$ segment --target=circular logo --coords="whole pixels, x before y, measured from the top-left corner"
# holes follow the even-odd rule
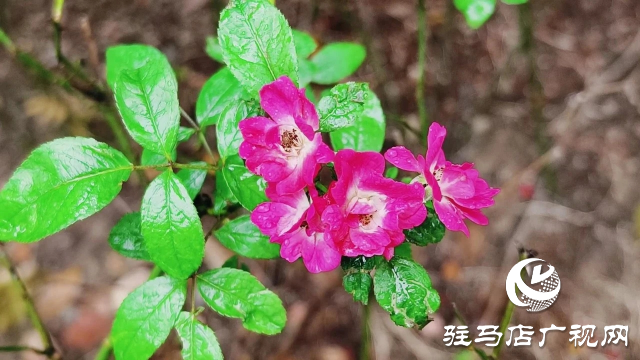
[[[537,258],[529,258],[519,262],[510,270],[506,280],[506,289],[508,297],[513,304],[520,307],[526,307],[528,312],[538,312],[546,309],[554,303],[558,296],[561,287],[561,283],[558,274],[553,266],[547,264],[548,269],[542,274],[542,264],[539,264],[534,267],[531,276],[531,287],[524,282],[521,276],[522,269],[529,264],[535,262],[541,262],[546,263],[545,261]],[[520,298],[518,298],[516,291],[516,286],[521,292]]]

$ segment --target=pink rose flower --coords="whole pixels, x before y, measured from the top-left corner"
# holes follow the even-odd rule
[[[394,248],[404,241],[404,230],[420,225],[426,218],[426,209],[423,203],[424,190],[421,184],[405,184],[383,177],[385,162],[383,156],[375,152],[358,152],[348,149],[338,151],[334,163],[338,180],[330,186],[328,193],[331,203],[322,214],[322,220],[327,224],[328,230],[327,235],[343,255],[351,257],[362,255],[368,256],[383,255],[389,260],[393,255]]]
[[[243,120],[238,124],[244,140],[239,149],[239,155],[246,160],[246,166],[252,172],[263,177],[270,184],[275,187],[278,194],[294,193],[308,185],[313,185],[313,181],[321,165],[332,161],[334,153],[322,140],[322,135],[318,132],[319,120],[314,105],[306,98],[304,89],[297,89],[292,81],[287,76],[283,76],[262,88],[260,92],[260,103],[270,118],[259,116]]]
[[[491,188],[486,181],[479,177],[478,171],[474,169],[472,162],[459,165],[446,161],[442,147],[446,133],[446,128],[434,122],[430,127],[428,137],[428,147],[425,158],[418,154],[417,158],[407,149],[401,146],[391,148],[385,154],[385,158],[395,166],[403,170],[421,173],[414,181],[427,185],[425,200],[433,199],[434,208],[439,218],[448,230],[461,231],[469,237],[469,230],[463,220],[468,219],[479,225],[488,225],[488,218],[479,210],[494,205],[493,197],[501,191],[495,188]]]
[[[310,188],[310,199],[303,189],[293,194],[280,195],[271,187],[267,187],[267,196],[274,201],[260,204],[251,214],[251,220],[263,233],[270,236],[270,242],[281,244],[281,257],[288,261],[293,262],[302,257],[304,265],[311,273],[315,273],[333,270],[340,265],[341,255],[332,243],[327,240],[324,233],[324,227],[319,217],[327,206],[327,199],[318,196],[314,188]]]

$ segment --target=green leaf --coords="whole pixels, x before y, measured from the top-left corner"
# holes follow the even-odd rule
[[[111,89],[114,90],[114,85],[121,72],[124,70],[133,70],[144,66],[150,61],[161,59],[165,59],[164,55],[157,49],[151,46],[136,44],[130,45],[121,45],[109,47],[106,52],[106,74],[107,82]]]
[[[139,260],[150,261],[150,257],[145,246],[141,230],[141,216],[140,212],[132,212],[124,215],[112,229],[109,235],[108,241],[112,248],[123,256]]]
[[[246,264],[240,262],[239,256],[237,254],[232,256],[223,263],[222,268],[228,268],[239,269],[247,272],[251,272]]]
[[[162,154],[157,153],[147,149],[143,149],[141,154],[140,161],[141,165],[147,166],[154,165],[166,165],[168,162],[167,158]],[[177,156],[177,152],[175,148],[171,154],[171,161],[175,161]]]
[[[433,202],[430,201],[426,203],[428,215],[423,223],[415,228],[404,230],[406,240],[419,246],[424,246],[431,244],[439,243],[445,235],[445,226],[438,218],[433,207]]]
[[[270,259],[279,257],[280,245],[269,242],[269,237],[262,234],[258,228],[251,222],[249,215],[243,215],[225,224],[219,229],[215,233],[216,238],[226,247],[236,253],[245,257],[259,259]]]
[[[224,59],[231,71],[244,87],[252,96],[257,97],[259,91],[264,85],[272,82],[281,76],[286,75],[296,84],[298,80],[297,71],[297,58],[291,29],[285,18],[274,6],[262,0],[254,1],[233,1],[221,13],[218,33]]]
[[[208,55],[213,59],[221,63],[223,63],[224,62],[221,48],[219,42],[218,38],[215,36],[208,36],[206,39],[206,43],[205,50]]]
[[[181,312],[176,322],[175,328],[182,342],[182,348],[181,352],[183,360],[223,360],[223,355],[219,343],[212,329],[198,321],[193,314],[186,312]]]
[[[127,296],[120,306],[115,317],[111,334],[116,359],[137,360],[146,360],[150,358],[168,336],[178,317],[186,299],[186,281],[163,276],[145,283]]]
[[[502,0],[503,3],[510,5],[519,5],[524,4],[528,2],[528,0]]]
[[[314,38],[309,34],[300,30],[292,29],[293,40],[295,49],[298,57],[302,59],[306,59],[316,50],[318,45]]]
[[[339,42],[329,44],[320,49],[311,60],[316,66],[317,70],[314,75],[313,82],[320,84],[327,85],[336,83],[353,74],[360,66],[363,62],[366,56],[366,51],[364,46],[355,43],[343,42]]]
[[[335,151],[347,148],[359,151],[372,151],[379,152],[382,148],[385,136],[385,118],[378,97],[369,89],[364,106],[364,111],[361,116],[350,126],[338,129],[330,133],[331,143]]]
[[[188,277],[200,267],[204,254],[204,236],[198,214],[189,195],[182,182],[171,170],[167,170],[153,180],[145,192],[141,207],[142,231],[146,247],[153,262],[161,268],[167,274],[177,278],[184,279]]]
[[[391,166],[390,167],[386,169],[384,176],[388,178],[395,179],[398,175],[399,170],[397,167]]]
[[[133,169],[132,165],[122,153],[104,144],[88,138],[72,137],[55,140],[44,144],[35,149],[13,174],[0,193],[0,241],[33,242],[55,233],[78,221],[86,218],[99,211],[111,202],[119,194],[123,182],[128,179]]]
[[[216,130],[218,151],[222,160],[230,156],[238,154],[239,148],[243,138],[238,125],[241,120],[255,116],[260,112],[260,107],[256,102],[239,101],[228,104],[222,112]]]
[[[377,263],[380,261],[380,257],[369,257],[360,256],[356,257],[343,257],[341,261],[342,268],[345,272],[343,279],[343,286],[347,292],[353,296],[354,300],[364,304],[368,304],[369,297],[372,285],[372,280],[371,273]]]
[[[222,174],[218,174],[215,179],[216,183],[214,194],[214,202],[213,215],[221,215],[226,213],[227,208],[229,205],[239,203],[235,197],[231,192],[227,183]]]
[[[193,200],[200,191],[201,189],[207,174],[207,170],[201,169],[190,169],[186,168],[178,171],[176,175],[182,182],[190,198]],[[206,166],[205,162],[200,161],[191,163],[189,164],[197,165]]]
[[[464,16],[467,23],[471,28],[476,29],[483,25],[494,13],[496,4],[496,0],[454,0],[454,5]]]
[[[394,257],[390,262],[381,262],[376,268],[374,279],[374,292],[379,305],[391,314],[391,319],[398,325],[405,327],[415,327],[419,329],[423,328],[430,320],[428,316],[436,311],[440,305],[440,298],[436,290],[432,287],[431,280],[425,269],[412,260],[400,257]]]
[[[177,137],[177,142],[180,143],[188,141],[195,133],[195,129],[186,127],[179,126]]]
[[[412,254],[412,252],[411,243],[407,242],[403,242],[394,249],[394,256],[399,257],[410,259],[410,260],[413,259]]]
[[[351,126],[355,121],[361,117],[364,111],[364,106],[370,92],[368,84],[351,82],[337,85],[331,89],[329,95],[323,96],[318,103],[318,112],[320,119],[320,132],[331,132],[344,127]]]
[[[202,128],[218,123],[224,109],[231,104],[235,104],[245,97],[244,91],[239,83],[228,68],[223,68],[214,74],[203,86],[196,103],[196,119]]]
[[[270,335],[280,333],[286,324],[286,312],[278,296],[264,287],[256,278],[249,273],[238,269],[220,268],[211,270],[197,276],[197,285],[200,293],[205,302],[214,310],[224,316],[242,319],[243,326],[250,331]]]
[[[231,193],[238,201],[242,206],[251,211],[259,204],[268,201],[265,193],[266,183],[262,177],[253,174],[246,168],[242,160],[239,156],[235,155],[227,158],[223,168],[222,173]]]
[[[299,87],[307,87],[311,82],[316,71],[316,65],[311,62],[311,61],[306,59],[300,58],[299,61]]]
[[[144,148],[164,155],[168,160],[176,146],[180,115],[177,94],[177,79],[166,58],[150,59],[145,65],[135,69],[122,71],[115,82],[114,91],[117,106],[126,128],[134,140]]]

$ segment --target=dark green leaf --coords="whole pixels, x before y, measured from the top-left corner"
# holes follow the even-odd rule
[[[404,232],[407,242],[408,241],[419,246],[425,246],[429,244],[434,244],[440,242],[444,236],[445,232],[445,227],[435,213],[433,206],[433,202],[429,201],[426,206],[427,206],[428,215],[424,222],[420,225],[414,228],[406,230]]]
[[[257,279],[247,272],[237,269],[221,268],[212,270],[197,276],[197,285],[200,293],[205,302],[215,311],[225,316],[242,319],[243,326],[250,331],[270,335],[280,333],[286,324],[286,312],[278,296],[264,287]]]
[[[496,0],[454,0],[454,5],[464,16],[467,23],[471,28],[476,29],[483,25],[494,13],[496,4]]]
[[[412,259],[412,252],[411,243],[405,242],[403,242],[394,249],[394,256],[397,257],[401,257],[409,259]]]
[[[126,128],[134,140],[144,148],[164,155],[168,160],[176,146],[180,115],[177,94],[177,79],[166,58],[150,60],[141,67],[130,70],[122,70],[115,82],[114,91],[117,106]]]
[[[362,45],[354,43],[342,42],[328,44],[321,49],[313,56],[312,61],[316,66],[316,71],[313,78],[313,82],[326,85],[334,84],[351,75],[360,67],[366,56],[366,50]]]
[[[139,68],[147,64],[149,61],[161,59],[165,58],[163,54],[157,49],[150,46],[138,44],[132,44],[130,45],[121,45],[109,47],[106,52],[106,75],[107,81],[112,90],[114,89],[114,85],[118,77],[123,70],[131,70]]]
[[[238,254],[248,258],[265,259],[277,258],[279,255],[280,245],[269,242],[269,237],[263,235],[260,231],[251,221],[249,215],[243,215],[225,224],[215,232],[216,237],[224,246]]]
[[[169,168],[151,182],[144,195],[141,207],[142,229],[146,247],[153,262],[169,275],[182,279],[187,278],[200,267],[204,254],[204,236],[198,214],[189,195],[182,182]]]
[[[359,151],[372,151],[379,152],[382,148],[385,136],[385,117],[378,98],[373,91],[369,90],[365,100],[364,111],[360,117],[356,119],[353,125],[338,129],[330,133],[331,143],[335,151],[347,148]]]
[[[182,342],[182,348],[181,353],[183,360],[223,360],[223,355],[219,343],[212,329],[198,321],[193,314],[186,312],[181,312],[176,322],[175,328]]]
[[[251,211],[260,203],[268,201],[265,193],[266,183],[262,177],[253,174],[246,168],[242,160],[238,155],[228,157],[223,167],[222,172],[230,191],[242,206]]]
[[[189,197],[193,200],[198,193],[199,193],[201,189],[207,174],[207,170],[201,169],[190,169],[186,168],[178,171],[176,175],[182,182],[189,195]],[[200,161],[191,163],[191,164],[205,166],[208,165],[204,162]]]
[[[372,285],[371,273],[377,263],[381,261],[379,257],[369,257],[359,256],[357,257],[343,257],[341,261],[341,266],[345,273],[343,280],[343,285],[346,291],[353,296],[354,300],[364,304],[368,304],[369,297]]]
[[[149,261],[150,258],[145,246],[141,230],[141,217],[140,212],[133,212],[124,215],[112,229],[108,240],[112,248],[123,256],[139,260]]]
[[[320,132],[331,132],[344,127],[351,126],[355,121],[361,117],[364,111],[364,105],[370,92],[368,84],[351,82],[337,85],[331,89],[329,95],[322,97],[318,105],[318,112],[320,119]]]
[[[238,125],[241,120],[255,116],[259,113],[260,109],[258,103],[243,101],[238,101],[234,103],[229,103],[221,113],[216,131],[217,137],[217,147],[221,158],[225,159],[230,156],[238,154],[239,147],[243,140],[243,138]]]
[[[202,128],[217,124],[224,109],[231,104],[235,104],[245,96],[244,92],[240,84],[229,70],[228,68],[223,68],[214,74],[203,86],[196,103],[196,119]]]
[[[300,30],[292,29],[292,32],[295,49],[298,57],[302,59],[308,58],[316,49],[318,45],[317,44],[313,37],[309,34]]]
[[[178,280],[164,276],[147,282],[135,290],[125,298],[117,312],[111,334],[116,359],[137,360],[146,360],[150,358],[168,336],[177,319],[184,304],[186,296],[186,281]]]
[[[298,83],[297,68],[297,60],[291,28],[282,14],[273,6],[266,1],[259,0],[255,1],[232,1],[228,7],[221,13],[218,33],[224,59],[231,71],[249,93],[255,97],[263,86],[284,75],[288,76],[294,83]]]
[[[218,38],[215,36],[208,36],[206,39],[206,45],[205,50],[208,55],[213,59],[221,63],[224,63],[221,47],[220,47]]]
[[[414,327],[421,329],[430,321],[429,315],[434,313],[440,307],[440,298],[436,290],[432,287],[431,280],[425,269],[412,260],[400,257],[395,257],[389,262],[381,262],[376,268],[374,279],[374,292],[379,305],[391,314],[391,319],[398,325],[406,327]]]
[[[99,211],[111,202],[119,193],[123,182],[128,179],[133,169],[132,165],[123,154],[105,144],[91,139],[78,137],[58,139],[42,145],[35,149],[13,174],[0,193],[0,240],[7,241],[29,242],[36,241],[55,233],[78,221],[86,218]]]

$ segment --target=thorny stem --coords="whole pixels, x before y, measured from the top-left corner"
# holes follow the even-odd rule
[[[505,309],[501,322],[499,326],[498,332],[502,334],[499,341],[498,345],[494,349],[492,355],[492,359],[499,359],[499,355],[502,348],[505,342],[505,333],[508,326],[511,320],[515,307],[515,306],[512,302],[508,300]],[[528,256],[528,252],[524,249],[518,249],[519,253],[519,261],[525,260]],[[523,268],[522,273],[526,272]]]
[[[20,292],[26,308],[29,317],[35,329],[40,336],[44,350],[37,350],[18,346],[14,347],[7,347],[15,349],[13,351],[32,350],[47,356],[50,359],[62,360],[62,356],[57,351],[54,347],[49,333],[45,327],[36,309],[33,301],[25,285],[7,254],[4,245],[0,244],[0,265],[8,270],[10,274],[12,282]]]
[[[429,120],[426,107],[425,86],[427,45],[427,37],[428,29],[427,24],[425,0],[418,0],[417,3],[418,27],[418,69],[419,73],[417,86],[416,89],[416,99],[421,127],[422,135],[420,140],[426,145]]]
[[[111,333],[109,336],[105,338],[101,346],[98,350],[93,360],[106,360],[110,359],[113,349],[113,344],[111,340]],[[162,270],[155,264],[154,267],[151,271],[147,280],[148,281],[152,280],[158,277],[162,274]]]

